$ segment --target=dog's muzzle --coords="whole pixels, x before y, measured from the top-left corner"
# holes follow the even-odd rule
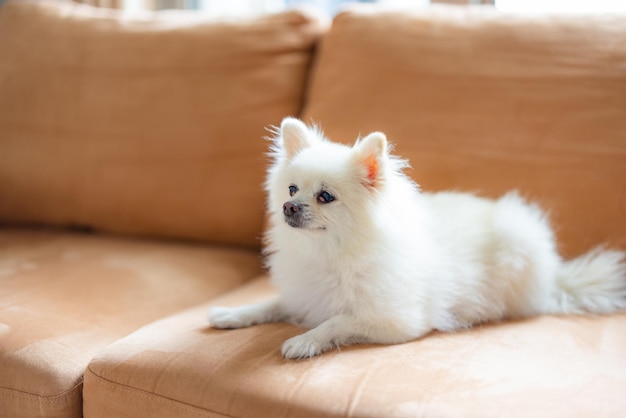
[[[283,204],[283,211],[285,222],[289,225],[293,227],[301,227],[303,223],[302,212],[303,207],[296,202],[290,201]]]

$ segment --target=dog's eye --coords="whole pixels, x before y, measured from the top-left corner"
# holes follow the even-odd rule
[[[294,196],[298,190],[298,187],[294,185],[290,185],[289,188],[289,192],[290,196]]]
[[[323,191],[318,195],[317,199],[319,203],[323,203],[324,204],[329,203],[335,200],[335,197],[328,192],[327,191]]]

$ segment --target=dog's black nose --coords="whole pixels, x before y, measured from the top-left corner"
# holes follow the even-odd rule
[[[295,214],[300,211],[300,204],[299,206],[297,202],[287,201],[283,206],[283,212],[285,216],[291,216]]]

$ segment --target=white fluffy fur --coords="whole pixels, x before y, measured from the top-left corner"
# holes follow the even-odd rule
[[[330,142],[318,130],[309,128],[297,119],[285,118],[272,148],[274,160],[266,182],[272,226],[268,233],[268,262],[273,282],[280,292],[280,298],[262,304],[232,308],[215,308],[210,311],[210,323],[217,328],[237,328],[265,322],[288,321],[312,329],[285,342],[281,351],[286,358],[306,358],[338,346],[362,342],[392,344],[414,340],[434,330],[450,331],[489,321],[548,313],[607,313],[626,308],[626,266],[623,252],[595,250],[575,260],[564,262],[557,253],[554,237],[543,211],[511,192],[498,200],[490,200],[463,193],[445,192],[432,194],[422,193],[401,171],[405,164],[388,153],[387,141],[382,133],[374,133],[350,147]],[[283,204],[289,201],[299,204],[301,226],[290,226],[284,221]],[[324,204],[317,200],[322,189],[336,197],[334,201]],[[298,192],[290,196],[290,185],[297,186]]]

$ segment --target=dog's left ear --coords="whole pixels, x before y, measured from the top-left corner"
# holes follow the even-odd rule
[[[356,143],[354,147],[357,163],[360,167],[364,176],[364,184],[371,187],[378,187],[384,179],[385,168],[387,159],[388,149],[388,143],[385,135],[380,132],[373,132],[360,141]]]
[[[303,149],[308,147],[312,144],[308,127],[300,120],[292,117],[283,118],[280,129],[281,144],[287,158],[290,159]]]

